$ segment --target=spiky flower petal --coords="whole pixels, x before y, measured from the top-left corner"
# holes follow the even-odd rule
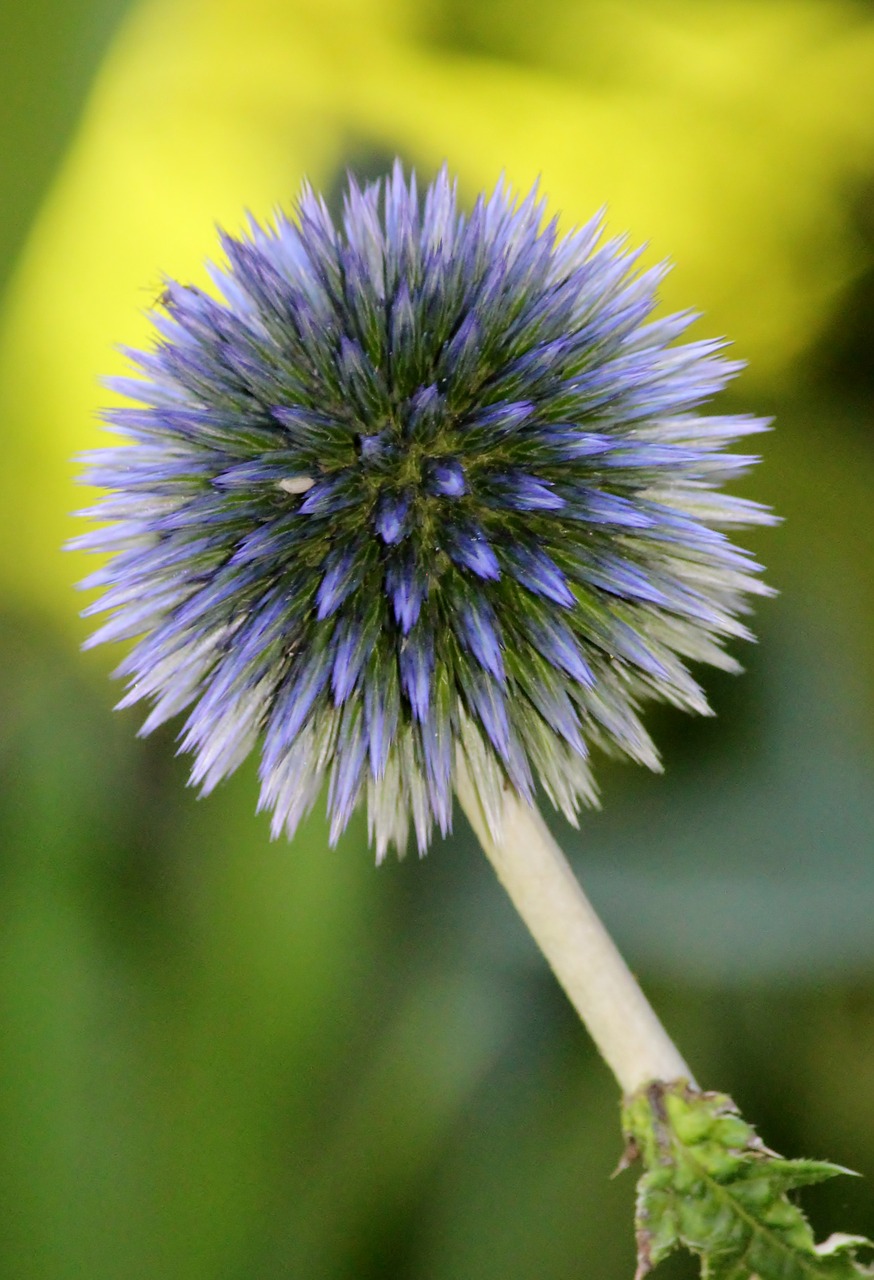
[[[293,832],[326,783],[334,839],[364,797],[379,858],[393,841],[402,850],[411,816],[421,848],[450,825],[455,771],[463,761],[493,823],[506,785],[531,799],[537,781],[568,817],[596,797],[588,760],[591,744],[655,767],[658,758],[636,712],[647,698],[705,713],[707,704],[684,660],[733,668],[720,643],[748,633],[737,619],[748,594],[764,592],[750,557],[730,543],[725,530],[770,519],[762,507],[717,491],[753,459],[722,451],[723,446],[766,425],[753,417],[702,416],[698,410],[739,368],[720,356],[721,341],[674,344],[693,316],[651,320],[663,267],[641,272],[622,239],[603,242],[600,218],[561,239],[534,191],[519,205],[500,185],[465,216],[445,169],[420,200],[398,164],[389,180],[361,189],[350,180],[340,228],[308,187],[299,198],[296,221],[280,214],[271,229],[253,222],[247,238],[222,237],[227,263],[211,271],[221,298],[168,282],[154,350],[129,353],[142,376],[114,384],[144,407],[112,409],[108,421],[130,444],[88,454],[87,482],[112,491],[88,514],[110,523],[75,544],[115,555],[82,585],[107,589],[87,612],[112,611],[90,642],[137,640],[117,671],[131,681],[124,703],[152,702],[143,732],[188,709],[181,745],[195,755],[192,780],[208,792],[261,742],[261,806],[273,811],[273,832]]]

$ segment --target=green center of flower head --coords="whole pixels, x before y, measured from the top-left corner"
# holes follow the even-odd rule
[[[466,493],[467,487],[464,465],[451,455],[440,456],[440,444],[430,445],[420,441],[405,441],[398,431],[385,430],[375,435],[363,435],[358,438],[359,464],[373,491],[378,510],[395,509],[405,514],[396,530],[381,528],[380,535],[386,543],[398,542],[406,523],[419,523],[440,499],[457,499]]]
[[[472,777],[488,821],[496,823],[505,786],[530,801],[537,781],[568,815],[595,796],[588,759],[590,743],[655,766],[658,759],[636,712],[643,699],[658,698],[701,712],[707,705],[685,661],[734,666],[721,647],[724,637],[747,634],[737,618],[749,593],[764,591],[749,556],[729,543],[726,529],[770,519],[760,507],[719,490],[751,460],[722,450],[727,442],[764,427],[752,417],[702,415],[698,409],[735,371],[711,341],[676,345],[691,315],[651,319],[661,268],[640,273],[622,241],[603,241],[599,219],[561,240],[533,193],[520,205],[501,187],[464,215],[445,170],[420,199],[398,165],[390,179],[362,190],[350,183],[339,228],[308,189],[292,218],[223,242],[228,263],[212,270],[222,302],[190,287],[167,286],[155,350],[132,354],[143,376],[115,384],[144,407],[113,410],[109,421],[134,444],[93,454],[88,479],[113,492],[95,511],[111,525],[78,541],[116,556],[87,581],[108,589],[92,610],[114,611],[92,641],[137,638],[119,670],[132,679],[126,701],[152,700],[145,731],[187,708],[182,745],[196,753],[192,778],[208,790],[260,744],[263,806],[273,810],[273,830],[292,832],[326,781],[334,838],[364,799],[378,853],[405,843],[410,817],[423,850],[435,825],[448,829],[458,762]]]
[[[458,502],[468,491],[465,467],[458,459],[448,455],[440,456],[440,447],[430,448],[424,442],[406,442],[398,433],[385,430],[377,434],[358,437],[359,465],[364,477],[368,501],[372,503],[372,521],[375,533],[387,547],[398,544],[415,529],[421,545],[433,547],[434,558],[429,568],[429,577],[433,578],[448,570],[450,561],[441,548],[440,531],[448,516],[443,504]]]

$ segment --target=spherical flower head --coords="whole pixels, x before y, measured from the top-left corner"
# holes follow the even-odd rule
[[[140,376],[112,384],[142,406],[113,409],[107,419],[127,443],[88,454],[87,482],[112,491],[87,514],[109,522],[74,543],[113,557],[82,585],[107,589],[89,612],[112,611],[90,642],[136,640],[117,672],[131,680],[124,704],[151,702],[143,733],[187,710],[181,743],[194,754],[192,781],[208,792],[259,747],[262,807],[273,812],[273,832],[292,834],[326,783],[333,840],[364,800],[378,857],[405,845],[410,817],[423,851],[436,827],[449,829],[457,771],[465,769],[496,835],[505,787],[532,801],[537,782],[570,819],[596,796],[588,759],[591,744],[657,768],[657,755],[636,713],[647,698],[706,713],[706,702],[685,661],[734,668],[721,642],[748,633],[737,619],[749,594],[764,592],[750,556],[730,543],[725,530],[770,519],[762,507],[718,491],[753,459],[723,451],[724,444],[765,427],[752,416],[703,416],[699,409],[739,368],[719,356],[720,340],[675,344],[694,316],[651,319],[663,267],[641,272],[623,240],[603,241],[600,218],[561,239],[534,191],[520,204],[501,185],[464,214],[445,169],[420,198],[397,164],[391,177],[362,189],[349,180],[340,227],[307,186],[292,217],[222,240],[226,263],[209,269],[220,296],[168,282],[154,321],[159,338],[149,352],[130,352]]]

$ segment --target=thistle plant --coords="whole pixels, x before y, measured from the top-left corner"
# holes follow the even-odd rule
[[[781,1160],[760,1146],[726,1100],[703,1094],[592,910],[535,807],[537,788],[571,820],[597,797],[591,748],[660,767],[638,712],[651,699],[706,715],[709,707],[688,663],[738,669],[723,642],[750,635],[741,620],[750,597],[767,593],[752,557],[729,540],[733,528],[771,522],[767,509],[720,489],[755,460],[724,447],[767,426],[757,417],[702,412],[738,369],[716,341],[681,341],[693,313],[654,318],[663,266],[643,271],[623,239],[605,239],[602,217],[562,237],[535,191],[520,203],[502,185],[464,214],[445,168],[422,197],[397,164],[390,178],[362,188],[350,179],[340,226],[306,186],[293,215],[222,240],[224,263],[209,267],[216,293],[166,282],[151,350],[129,352],[137,373],[111,385],[135,403],[106,414],[124,443],[88,454],[85,481],[110,492],[86,514],[105,523],[73,544],[112,556],[81,585],[105,591],[85,612],[111,614],[88,643],[135,641],[115,673],[130,682],[121,704],[151,703],[142,733],[186,712],[180,744],[193,754],[192,782],[208,793],[255,749],[260,753],[260,808],[271,811],[273,835],[290,835],[326,788],[332,842],[363,804],[377,858],[405,847],[411,822],[420,852],[451,827],[454,797],[623,1088],[629,1153],[645,1158],[639,1198],[640,1275],[679,1243],[701,1252],[706,1276],[860,1275],[850,1242],[822,1253],[783,1193],[833,1167]]]

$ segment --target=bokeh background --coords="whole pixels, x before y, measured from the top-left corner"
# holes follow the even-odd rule
[[[750,366],[723,404],[777,417],[746,493],[776,505],[786,524],[750,538],[781,595],[760,607],[745,677],[706,676],[717,718],[696,722],[664,710],[649,717],[667,767],[664,778],[603,764],[603,810],[556,832],[703,1083],[730,1091],[776,1149],[832,1158],[867,1175],[818,1189],[805,1199],[819,1230],[874,1231],[874,159],[874,4],[836,0],[168,0],[0,0],[0,770],[0,1275],[14,1280],[562,1280],[631,1277],[633,1175],[608,1180],[620,1154],[615,1088],[464,827],[426,857],[374,868],[360,820],[332,852],[319,816],[290,844],[269,842],[251,767],[198,803],[171,732],[140,742],[135,713],[112,713],[111,653],[79,654],[82,561],[58,551],[82,498],[69,457],[98,441],[99,376],[119,369],[117,344],[142,342],[163,273],[201,282],[217,221],[231,230],[291,199],[305,174],[335,199],[346,169],[375,176],[398,154],[426,179],[447,159],[468,202],[503,171],[522,190],[538,177],[567,228],[607,204],[610,224],[674,263],[664,302],[706,311],[699,333],[728,333]],[[665,1278],[695,1274],[683,1260],[664,1265]]]

